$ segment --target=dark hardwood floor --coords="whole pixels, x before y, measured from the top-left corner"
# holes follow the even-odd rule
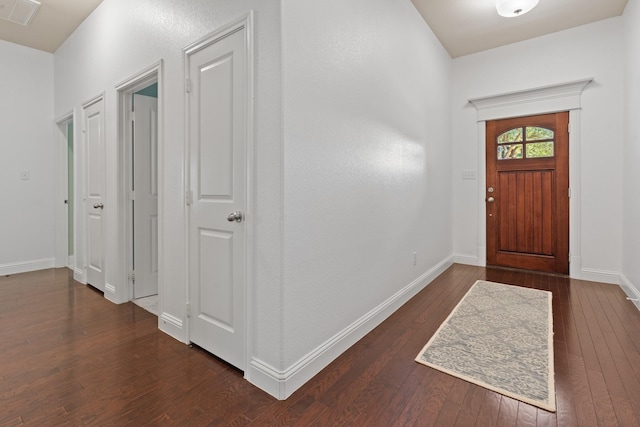
[[[157,317],[132,304],[114,305],[90,288],[73,281],[67,269],[37,271],[0,278],[0,426],[112,425],[239,426],[287,425],[304,426],[556,426],[640,426],[640,314],[618,286],[580,281],[551,275],[454,265],[413,299],[284,402],[280,402],[246,382],[240,373],[202,350],[179,343],[157,329]],[[415,356],[477,278],[550,290],[553,296],[557,413],[550,413],[455,378],[414,362]]]

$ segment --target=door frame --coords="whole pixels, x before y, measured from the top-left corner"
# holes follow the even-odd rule
[[[500,120],[486,121],[488,135],[485,146],[487,150],[492,150],[485,155],[486,175],[493,188],[485,193],[487,202],[485,208],[486,212],[493,212],[493,220],[489,219],[486,226],[491,233],[487,232],[487,263],[496,266],[507,266],[563,274],[569,274],[569,196],[567,192],[569,188],[569,112],[560,112],[548,114],[529,116]],[[520,236],[520,227],[517,227],[518,221],[523,221],[524,229],[535,235],[537,231],[545,235],[541,226],[535,227],[533,217],[527,222],[526,216],[520,216],[520,204],[526,205],[526,197],[520,202],[521,189],[515,190],[515,200],[509,198],[509,191],[501,186],[505,184],[501,178],[503,172],[505,176],[535,173],[541,174],[553,170],[551,180],[551,229],[547,231],[552,235],[551,254],[536,253],[532,248],[519,250],[520,246],[526,238]],[[516,160],[499,160],[496,154],[498,146],[497,139],[503,132],[531,126],[553,129],[552,142],[554,151],[551,157],[528,158],[525,154],[528,138],[523,130],[521,141],[522,157]],[[514,248],[503,252],[501,248],[504,243],[502,236],[503,229],[502,224],[515,225],[518,230]],[[510,219],[504,208],[508,211],[514,204],[518,205],[518,212]],[[532,189],[538,188],[541,192],[542,181],[537,185],[531,180]],[[541,206],[540,214],[544,215],[544,210]],[[533,197],[528,203],[535,204]]]
[[[246,163],[245,192],[246,196],[245,223],[245,303],[244,307],[245,321],[244,330],[245,344],[245,365],[244,376],[247,377],[249,371],[252,351],[252,333],[251,329],[253,314],[251,310],[254,292],[253,288],[254,278],[254,235],[255,219],[254,190],[255,186],[254,179],[255,174],[254,157],[254,89],[255,74],[254,69],[254,39],[253,11],[209,34],[197,41],[183,48],[183,70],[185,82],[184,104],[185,108],[185,137],[184,141],[185,163],[184,171],[185,193],[185,207],[190,188],[190,139],[188,122],[190,118],[189,97],[189,56],[196,52],[245,27],[246,35],[245,39],[247,60],[246,103]],[[186,341],[191,343],[191,320],[189,312],[190,296],[190,270],[187,266],[185,270],[185,286],[186,308],[185,323]],[[191,221],[189,212],[185,211],[186,260],[185,264],[189,266],[191,262],[190,245],[190,233]]]
[[[478,155],[477,159],[478,175],[477,201],[478,217],[478,255],[477,262],[478,266],[486,266],[487,255],[486,240],[486,210],[485,206],[486,184],[486,121],[523,116],[528,116],[565,111],[569,111],[569,182],[570,188],[569,213],[569,276],[579,279],[583,277],[581,262],[581,202],[580,179],[581,173],[580,150],[581,110],[581,95],[586,86],[593,81],[593,77],[579,80],[519,91],[471,99],[468,101],[477,109],[477,137]]]
[[[73,131],[75,135],[76,129],[74,111],[70,111],[55,120],[55,135],[56,133],[54,154],[55,162],[54,166],[55,170],[54,212],[55,236],[55,268],[71,267],[75,273],[75,259],[71,266],[69,266],[68,243],[68,216],[73,215],[75,220],[75,212],[69,212],[68,206],[61,201],[69,197],[68,192],[68,124],[74,124]],[[76,162],[75,152],[76,144],[76,139],[74,134],[73,145],[74,143],[74,157],[72,166],[75,172]]]
[[[154,83],[158,84],[158,118],[157,122],[158,152],[157,164],[158,182],[158,269],[158,307],[159,313],[163,313],[163,269],[164,239],[162,231],[163,218],[164,214],[161,209],[164,199],[164,114],[163,101],[164,97],[163,76],[164,61],[162,59],[157,62],[117,84],[115,88],[117,92],[117,126],[118,132],[117,155],[117,174],[118,178],[117,187],[117,248],[116,263],[118,267],[115,272],[120,286],[116,286],[115,303],[123,303],[129,301],[133,298],[133,283],[130,277],[132,266],[133,218],[129,207],[132,176],[131,133],[132,129],[130,115],[133,94],[138,91]]]

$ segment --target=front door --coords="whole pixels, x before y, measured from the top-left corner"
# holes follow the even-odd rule
[[[157,98],[133,93],[134,120],[133,145],[134,159],[133,163],[134,213],[134,269],[135,273],[134,286],[134,298],[140,298],[157,294],[158,290],[158,185],[157,162],[158,147],[157,132]]]
[[[569,235],[568,112],[490,121],[486,123],[486,178],[487,264],[565,274],[569,273]]]
[[[105,146],[104,123],[104,103],[102,97],[92,103],[83,107],[84,117],[83,130],[86,153],[87,196],[86,201],[87,247],[87,282],[104,293],[105,289],[105,273],[104,269],[105,251],[104,193],[105,189]]]
[[[244,216],[246,207],[247,98],[247,31],[245,27],[187,52],[190,87],[189,94],[190,205],[189,266],[190,270],[189,291],[191,317],[190,328],[190,340],[240,369],[245,370],[245,295],[246,231]]]

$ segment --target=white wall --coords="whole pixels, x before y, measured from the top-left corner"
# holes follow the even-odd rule
[[[185,131],[183,48],[253,10],[255,22],[255,166],[256,192],[254,200],[256,208],[254,236],[256,255],[254,269],[255,277],[250,278],[250,320],[249,324],[250,354],[277,365],[280,360],[281,188],[280,33],[280,9],[278,0],[192,0],[185,2],[166,0],[105,0],[55,53],[55,117],[74,109],[79,123],[82,116],[81,104],[104,91],[106,102],[107,182],[105,208],[108,240],[105,280],[119,292],[125,285],[117,274],[117,250],[115,237],[117,222],[117,100],[116,85],[159,61],[164,59],[164,82],[160,82],[164,108],[164,141],[159,169],[161,175],[160,238],[164,248],[160,261],[160,315],[178,319],[177,325],[160,322],[161,328],[181,340],[187,340],[185,311],[186,297],[186,209],[184,201]],[[76,144],[82,144],[80,126],[76,126]]]
[[[285,161],[284,214],[284,356],[280,370],[284,377],[296,376],[301,368],[300,378],[308,376],[380,319],[367,323],[368,316],[385,313],[381,304],[393,302],[394,295],[408,286],[413,293],[432,278],[432,269],[447,266],[451,252],[451,151],[450,128],[451,59],[409,1],[359,0],[300,1],[283,1],[283,70]],[[310,369],[316,359],[323,361]]]
[[[0,57],[2,61],[0,68],[0,260],[0,275],[54,267],[54,165],[52,159],[54,155],[53,96],[53,55],[0,40]],[[21,171],[29,171],[30,180],[21,180]]]
[[[454,252],[458,260],[474,264],[484,264],[478,224],[479,210],[479,181],[461,180],[462,170],[478,170],[478,164],[485,159],[478,159],[478,131],[476,109],[467,103],[469,99],[518,91],[593,77],[594,81],[583,91],[580,136],[581,200],[581,229],[580,233],[581,277],[595,280],[617,282],[621,266],[622,220],[622,205],[623,77],[624,51],[622,47],[622,18],[618,17],[479,53],[458,58],[453,61],[453,134]]]
[[[623,286],[633,287],[635,299],[640,297],[640,169],[640,131],[638,127],[638,119],[640,115],[640,0],[629,0],[624,15],[625,46],[626,62],[625,117],[626,118],[624,146],[623,222],[622,268],[623,278]]]
[[[116,230],[117,214],[106,207],[117,205],[117,84],[159,60],[164,60],[164,147],[160,172],[163,177],[161,239],[165,241],[160,274],[161,312],[185,322],[186,275],[184,181],[184,82],[182,48],[253,9],[256,29],[255,227],[252,231],[255,244],[254,277],[249,280],[248,332],[251,363],[245,374],[249,380],[279,397],[286,397],[447,266],[451,255],[450,114],[451,59],[408,0],[398,2],[353,0],[331,4],[295,0],[281,1],[196,0],[184,5],[168,0],[141,1],[105,0],[55,54],[55,116],[74,110],[79,121],[82,103],[102,92],[106,93],[107,189],[105,208],[108,230]],[[117,247],[113,237],[108,241],[107,283],[120,288],[116,271]],[[159,323],[162,329],[182,340],[189,338],[185,329]],[[327,342],[341,335],[340,343],[325,352]]]

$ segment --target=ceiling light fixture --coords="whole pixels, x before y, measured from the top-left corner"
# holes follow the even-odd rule
[[[538,4],[539,0],[496,0],[496,7],[498,14],[504,17],[515,17],[520,16],[532,10]]]

